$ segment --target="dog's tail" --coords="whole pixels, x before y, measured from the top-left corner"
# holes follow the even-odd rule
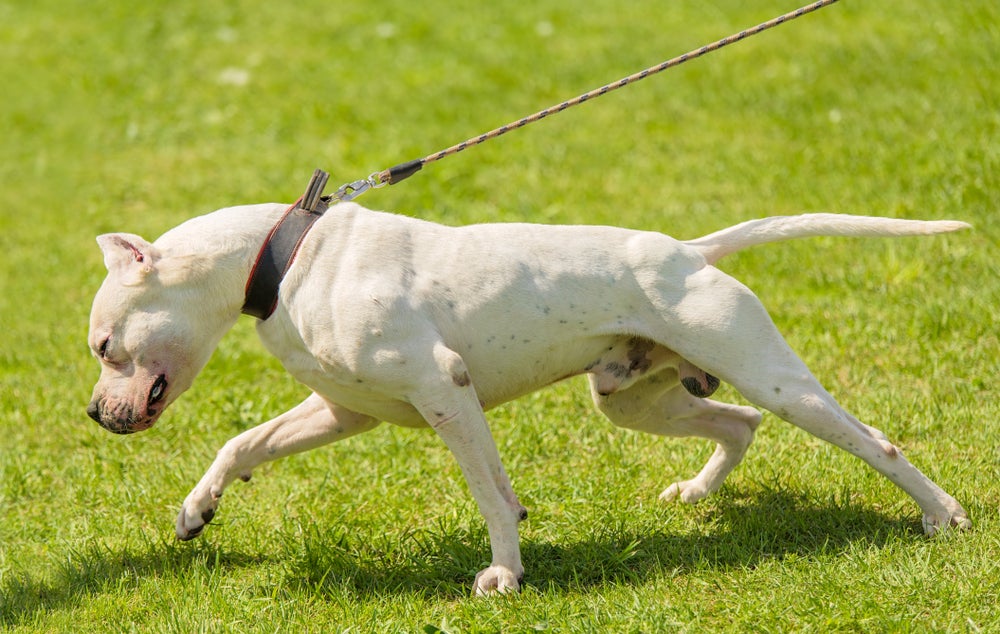
[[[892,237],[935,234],[970,228],[969,224],[959,221],[924,221],[848,215],[819,213],[794,216],[777,216],[748,221],[684,243],[699,250],[709,263],[713,264],[728,255],[752,246],[797,238],[819,236],[858,237]]]

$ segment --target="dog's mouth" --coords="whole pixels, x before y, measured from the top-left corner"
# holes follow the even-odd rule
[[[145,410],[134,409],[121,402],[108,401],[96,399],[90,403],[87,409],[88,415],[106,429],[117,434],[129,434],[149,429],[156,422],[166,405],[166,398],[168,390],[168,382],[165,375],[160,374],[155,379],[150,388],[146,398]]]
[[[130,420],[125,430],[118,433],[131,433],[148,429],[156,422],[166,405],[166,399],[168,387],[168,383],[165,375],[162,374],[157,376],[151,387],[147,397],[146,409],[144,418],[140,420]]]

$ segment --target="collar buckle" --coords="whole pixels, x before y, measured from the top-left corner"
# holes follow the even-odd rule
[[[322,196],[323,189],[330,175],[317,168],[304,194],[298,201],[287,209],[279,221],[273,226],[258,253],[245,287],[245,300],[241,312],[265,321],[274,311],[277,305],[280,284],[291,265],[301,243],[313,225],[326,212],[332,198]]]

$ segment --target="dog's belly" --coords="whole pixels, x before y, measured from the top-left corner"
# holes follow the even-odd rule
[[[596,337],[591,340],[579,341],[560,350],[549,346],[539,346],[539,350],[531,350],[528,343],[519,340],[520,350],[516,360],[504,355],[497,357],[467,352],[463,356],[471,381],[482,406],[486,410],[565,379],[589,372],[609,373],[608,367],[616,369],[623,365],[611,360],[629,339],[628,337]],[[370,384],[364,379],[349,373],[300,367],[289,364],[287,368],[298,380],[328,400],[348,409],[371,416],[385,422],[410,427],[426,426],[427,422],[403,394],[392,394],[384,384]]]
[[[599,365],[602,354],[614,349],[620,336],[599,336],[556,342],[532,341],[524,337],[512,338],[508,335],[504,340],[459,351],[469,370],[470,376],[484,407],[488,409],[568,378],[592,371]]]
[[[570,377],[588,373],[594,375],[603,393],[609,393],[625,387],[660,365],[665,354],[675,356],[665,349],[640,338],[618,333],[609,335],[557,338],[553,341],[506,335],[502,340],[498,336],[485,334],[480,345],[464,344],[453,346],[462,358],[481,405],[487,410]],[[382,421],[408,427],[421,427],[428,424],[402,391],[394,392],[388,383],[371,381],[343,367],[322,363],[303,348],[298,353],[282,356],[286,369],[301,382],[331,402]]]

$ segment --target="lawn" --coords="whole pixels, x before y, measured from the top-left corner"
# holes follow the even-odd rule
[[[616,429],[592,408],[584,381],[574,379],[489,413],[502,458],[531,517],[521,525],[526,578],[520,595],[470,598],[472,576],[490,560],[485,527],[450,454],[432,432],[383,426],[364,436],[265,466],[228,491],[215,521],[197,541],[177,543],[172,525],[180,503],[228,438],[298,403],[306,394],[258,344],[250,317],[239,320],[195,385],[150,432],[120,438],[100,429],[84,413],[99,368],[86,347],[89,304],[105,273],[94,235],[121,230],[153,238],[187,218],[237,203],[292,200],[317,166],[332,172],[332,186],[437,150],[797,7],[797,2],[617,2],[452,3],[441,0],[378,3],[38,0],[0,3],[0,184],[0,627],[13,632],[139,631],[143,632],[994,631],[1000,627],[1000,433],[995,382],[1000,373],[1000,228],[1000,6],[993,0],[877,4],[848,0],[425,168],[406,182],[367,194],[361,203],[450,224],[496,221],[615,224],[691,238],[758,216],[816,211],[970,221],[973,232],[888,241],[822,238],[766,246],[726,259],[720,266],[756,291],[791,344],[846,409],[887,433],[911,461],[963,503],[975,524],[970,532],[926,539],[913,501],[858,460],[767,414],[748,455],[718,494],[695,506],[661,504],[656,496],[668,484],[696,473],[713,449],[705,441],[656,438]],[[725,386],[716,398],[741,401]]]

